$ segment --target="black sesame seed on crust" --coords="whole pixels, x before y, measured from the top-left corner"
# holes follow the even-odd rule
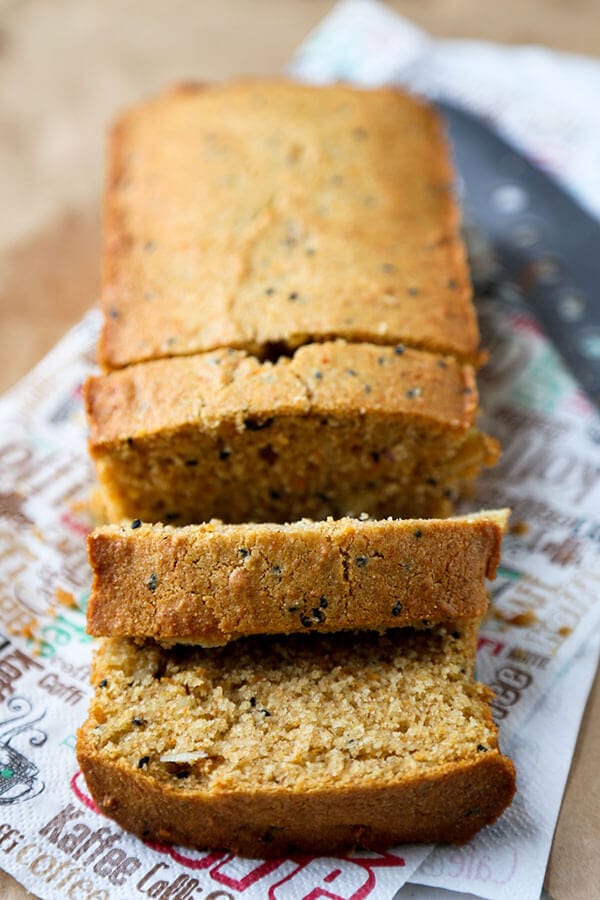
[[[311,611],[314,620],[318,623],[322,623],[325,619],[325,615],[320,608],[313,608]]]
[[[408,389],[406,392],[406,397],[409,399],[413,399],[422,395],[422,390],[419,386]]]
[[[328,604],[328,600],[325,596],[321,596],[319,605],[321,609],[327,608]]]
[[[392,616],[396,617],[400,615],[402,611],[402,603],[398,602],[392,607],[391,612]]]
[[[135,726],[142,726],[146,724],[144,719],[142,717],[136,716],[132,719],[132,724]]]
[[[418,539],[422,537],[423,533],[421,529],[417,529],[414,533],[414,537]]]
[[[256,706],[256,698],[255,696],[251,696],[249,701],[252,708]]]
[[[458,639],[462,636],[461,635],[459,631],[453,631],[451,634],[451,635],[454,639]]]
[[[158,585],[158,577],[156,573],[152,573],[148,582],[147,581],[147,586],[150,591],[154,592]]]
[[[482,744],[478,744],[477,746],[477,750],[480,752],[488,752],[488,747]]]
[[[360,568],[366,567],[368,563],[368,559],[365,555],[360,555],[355,558],[356,565]]]
[[[137,518],[131,522],[131,529],[138,529],[142,524],[141,519]]]
[[[99,688],[103,688],[107,687],[108,683],[108,682],[107,678],[103,678],[98,684],[98,685]]]
[[[405,352],[405,348],[403,344],[397,344],[394,348],[394,353],[397,355],[401,355]]]
[[[250,556],[252,551],[246,548],[242,547],[243,548],[238,548],[238,552],[240,556],[244,559]]]
[[[219,453],[219,456],[220,460],[226,460],[230,457],[231,453],[231,451],[227,449],[221,449]]]
[[[313,623],[311,618],[308,616],[303,614],[300,618],[301,623],[304,627],[309,628],[311,627]]]
[[[188,467],[194,467],[198,465],[198,459],[196,458],[192,458],[185,461],[185,465]]]
[[[274,420],[273,416],[262,421],[257,420],[251,417],[244,419],[244,426],[246,430],[254,432],[262,430],[270,427]]]
[[[140,758],[138,762],[137,767],[141,769],[149,764],[150,758],[149,756],[144,756]]]

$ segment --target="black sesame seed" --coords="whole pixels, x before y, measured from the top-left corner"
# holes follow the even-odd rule
[[[271,833],[267,831],[261,836],[261,841],[264,843],[268,843],[272,842],[273,838],[272,834]]]
[[[180,770],[175,773],[175,777],[179,779],[182,779],[187,778],[191,775],[189,770]]]
[[[368,563],[368,559],[365,555],[360,555],[356,557],[355,561],[357,566],[361,568],[365,567]]]
[[[321,609],[327,608],[328,606],[328,601],[326,597],[325,596],[321,596],[319,604]]]
[[[142,524],[141,520],[138,517],[131,522],[131,529],[138,529]]]
[[[219,453],[219,458],[222,460],[226,460],[230,457],[231,453],[231,451],[227,449],[221,449]]]
[[[271,569],[272,574],[276,576],[280,576],[282,571],[280,566],[278,565],[273,565]]]
[[[398,602],[392,607],[391,612],[392,616],[396,617],[400,615],[402,611],[402,603]]]
[[[437,479],[431,477],[426,479],[426,484],[430,485],[431,486],[436,486],[438,483]]]
[[[372,389],[371,386],[369,384],[365,384],[364,387],[364,392],[368,394],[369,392],[370,394]]]
[[[417,529],[414,533],[414,537],[418,539],[419,538],[421,538],[423,533],[422,532],[420,529]]]
[[[289,606],[288,608],[288,612],[293,613],[297,612],[301,607],[299,606]]]
[[[314,372],[314,377],[317,381],[318,380],[322,379],[322,372],[318,370]]]
[[[320,608],[313,608],[311,612],[314,619],[317,623],[322,623],[325,619],[325,615]]]
[[[156,573],[152,573],[148,582],[147,581],[147,586],[153,593],[156,589],[158,584],[158,578]]]
[[[198,465],[198,461],[196,458],[192,458],[185,461],[185,465],[188,467],[193,467]]]
[[[370,455],[373,461],[373,462],[378,463],[380,460],[380,453],[376,451],[372,451]]]
[[[118,310],[114,309],[110,309],[109,312],[109,317],[112,319],[118,319],[120,314]]]
[[[455,639],[459,639],[461,636],[460,632],[456,631],[451,632],[451,636]]]
[[[281,493],[278,491],[274,489],[270,489],[269,492],[270,498],[277,501],[281,499]]]
[[[418,296],[420,292],[418,288],[413,286],[412,286],[408,288],[408,294],[411,296]]]
[[[349,369],[346,369],[347,374],[351,376],[356,376],[358,375],[357,371],[352,368],[347,368]]]
[[[437,361],[437,363],[438,367],[442,369],[446,369],[448,364],[447,363],[444,359],[441,359]]]
[[[477,750],[480,752],[488,752],[488,748],[484,745],[482,744],[478,744],[477,746]]]
[[[290,301],[294,301],[298,299],[298,293],[294,291],[289,293],[288,298]]]
[[[401,344],[397,344],[394,348],[394,353],[397,355],[402,355],[405,351],[405,346]]]
[[[255,696],[251,696],[249,701],[252,708],[256,706],[256,698]]]
[[[413,399],[422,395],[422,389],[419,387],[415,387],[407,390],[406,393],[406,397],[409,399]]]
[[[150,756],[143,756],[143,757],[139,759],[137,766],[138,768],[142,768],[148,765],[150,760]]]
[[[264,714],[265,717],[270,717],[271,715],[270,711],[266,709],[261,709],[260,712]]]
[[[145,720],[142,718],[138,716],[137,716],[132,719],[132,724],[135,726],[142,726],[145,724]]]
[[[324,503],[329,503],[331,498],[330,497],[327,493],[319,491],[316,492],[316,497]]]
[[[105,678],[104,678],[98,683],[98,687],[101,688],[105,688],[108,684],[108,680]]]
[[[304,627],[309,628],[312,626],[312,622],[311,618],[303,614],[300,618],[301,623]]]
[[[385,357],[378,357],[378,359],[377,361],[380,366],[385,364],[386,360],[385,361]]]
[[[246,558],[251,555],[251,550],[242,547],[238,549],[238,552],[242,558]]]
[[[179,518],[181,514],[177,511],[170,511],[166,513],[164,517],[166,521],[173,521]]]
[[[134,443],[133,438],[129,437],[127,439],[127,444],[129,447],[133,446]]]
[[[247,430],[253,432],[259,431],[268,428],[272,425],[275,418],[271,417],[261,421],[259,421],[253,418],[248,418],[244,419],[244,425]]]

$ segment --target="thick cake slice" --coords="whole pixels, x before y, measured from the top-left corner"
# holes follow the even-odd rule
[[[229,350],[140,364],[88,380],[85,391],[90,432],[90,449],[104,493],[108,521],[139,518],[149,522],[196,523],[216,518],[229,522],[258,521],[276,522],[364,513],[380,518],[391,516],[427,517],[451,513],[453,500],[468,489],[482,466],[495,463],[498,444],[478,431],[475,425],[478,401],[473,369],[451,359],[413,350],[339,341],[300,347],[292,358],[282,357],[275,363],[262,363],[240,351]]]
[[[476,362],[479,338],[464,248],[460,237],[449,155],[438,115],[432,107],[394,89],[360,90],[345,86],[317,87],[274,81],[178,87],[125,113],[112,132],[105,206],[104,280],[102,301],[105,320],[99,348],[101,362],[107,369],[155,358],[193,354],[229,345],[265,357],[278,348],[337,338],[391,345],[398,342]]]
[[[514,793],[514,767],[500,752],[488,704],[491,691],[472,680],[478,620],[421,631],[396,630],[381,636],[368,632],[271,638],[246,638],[220,649],[140,647],[126,639],[105,639],[95,657],[92,676],[96,689],[88,720],[78,734],[77,755],[91,793],[102,811],[144,839],[226,850],[257,858],[302,853],[330,854],[357,847],[380,849],[404,842],[465,841],[501,814]]]
[[[87,609],[88,631],[95,636],[121,636],[217,645],[245,635],[289,633],[311,630],[330,632],[347,629],[383,629],[410,625],[417,627],[445,621],[482,615],[488,606],[485,578],[494,578],[509,510],[501,510],[452,519],[362,521],[354,519],[320,522],[302,521],[288,525],[226,525],[215,523],[177,528],[168,526],[132,524],[99,528],[87,539],[94,580]]]

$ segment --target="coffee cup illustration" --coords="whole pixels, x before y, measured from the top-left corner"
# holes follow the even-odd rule
[[[11,741],[18,735],[27,731],[33,731],[28,742],[32,747],[39,747],[46,741],[47,735],[35,726],[45,717],[45,711],[33,718],[29,718],[32,711],[32,704],[25,697],[13,697],[6,704],[11,717],[0,723],[0,806],[24,801],[40,794],[44,788],[44,782],[40,779],[38,767],[21,752],[11,745]]]

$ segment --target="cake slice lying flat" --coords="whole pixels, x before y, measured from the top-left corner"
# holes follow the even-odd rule
[[[509,510],[499,510],[453,519],[364,521],[353,519],[319,522],[306,520],[288,525],[226,525],[215,523],[180,528],[139,524],[100,527],[87,539],[94,580],[87,610],[89,633],[99,636],[123,636],[214,645],[245,635],[302,632],[310,629],[326,632],[348,629],[382,629],[409,625],[421,626],[452,619],[481,616],[487,608],[486,578],[494,578]]]
[[[276,522],[364,513],[377,517],[396,516],[426,517],[450,514],[454,498],[469,489],[482,466],[494,464],[499,453],[496,442],[477,431],[478,400],[473,368],[426,352],[339,341],[301,347],[292,358],[282,357],[275,363],[262,363],[240,351],[231,350],[139,364],[88,380],[85,391],[90,432],[90,449],[103,490],[108,521],[139,518],[146,522],[197,523],[216,518],[229,522]]]
[[[88,719],[78,735],[77,756],[95,802],[105,814],[144,839],[170,842],[202,848],[217,848],[257,857],[304,853],[328,854],[356,847],[379,849],[408,841],[465,841],[501,814],[514,794],[514,767],[497,747],[497,731],[487,706],[491,691],[472,681],[478,620],[421,631],[395,630],[380,636],[371,632],[245,639],[218,650],[184,646],[165,651],[152,644],[141,647],[126,639],[105,639],[96,654],[91,678],[96,688]]]

